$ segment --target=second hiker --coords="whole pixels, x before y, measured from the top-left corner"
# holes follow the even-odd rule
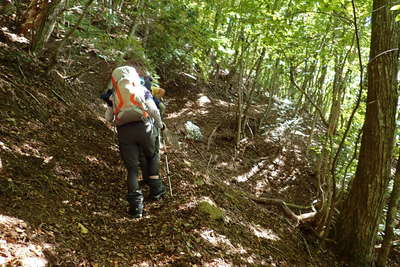
[[[165,188],[163,183],[159,176],[160,158],[156,141],[159,131],[165,128],[161,118],[160,113],[155,104],[151,92],[141,85],[140,78],[135,68],[128,66],[122,66],[113,70],[111,80],[106,94],[101,95],[105,102],[108,94],[108,106],[105,117],[107,121],[112,121],[116,124],[118,137],[118,143],[121,156],[127,171],[127,175],[128,191],[127,198],[129,205],[129,213],[136,218],[141,217],[143,213],[143,194],[139,186],[137,179],[139,155],[139,151],[143,152],[146,163],[145,177],[148,181],[150,188],[150,195],[152,199],[157,200],[165,193]]]

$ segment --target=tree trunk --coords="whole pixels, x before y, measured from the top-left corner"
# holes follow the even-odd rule
[[[268,101],[262,115],[255,133],[260,133],[261,128],[263,127],[266,120],[274,102],[274,97],[278,94],[279,90],[280,82],[279,84],[280,74],[279,59],[277,58],[274,65],[273,66],[264,76],[268,76],[268,78],[264,78],[261,80],[265,80],[264,85],[264,89],[265,87],[268,92]]]
[[[328,71],[327,65],[323,62],[320,67],[318,79],[316,83],[316,94],[315,98],[316,100],[316,104],[321,107],[323,107],[323,103],[324,103],[323,99],[326,94],[324,88],[325,82],[327,75],[327,69]],[[315,107],[312,111],[311,109],[311,112],[312,114],[315,109]]]
[[[370,266],[373,262],[373,252],[379,220],[381,216],[384,202],[384,194],[387,188],[390,172],[390,164],[394,138],[396,105],[397,101],[396,81],[398,53],[398,38],[394,14],[390,9],[391,5],[386,0],[373,0],[372,27],[370,54],[370,59],[368,71],[368,89],[366,111],[359,157],[359,161],[354,179],[349,194],[345,200],[341,214],[336,223],[336,237],[338,253],[345,257],[350,266]]]
[[[236,140],[235,147],[238,149],[241,138],[242,121],[243,111],[243,60],[245,51],[244,44],[243,45],[242,52],[240,57],[239,64],[239,71],[237,84],[238,96],[238,100],[237,105],[238,103],[237,110],[237,125]]]
[[[264,109],[263,114],[258,124],[256,131],[257,134],[261,133],[261,129],[264,125],[264,123],[267,119],[270,111],[272,107],[274,101],[273,101],[275,96],[279,90],[279,75],[280,71],[279,66],[279,59],[276,59],[274,64],[271,69],[265,71],[264,76],[266,76],[260,80],[264,80],[264,87],[268,92],[268,100],[266,104]]]
[[[340,114],[343,96],[344,92],[345,92],[343,84],[343,68],[344,64],[341,57],[337,57],[335,60],[335,76],[332,88],[332,99],[328,123],[328,128],[325,134],[325,138],[324,143],[319,160],[317,170],[316,170],[319,186],[321,193],[322,206],[316,217],[318,228],[317,226],[317,231],[321,236],[325,236],[326,233],[325,228],[329,225],[328,221],[331,213],[332,203],[334,200],[336,188],[336,184],[333,177],[329,171],[333,160],[333,147],[332,142],[336,132],[338,119]]]
[[[221,14],[221,10],[219,9],[218,9],[217,10],[214,17],[213,31],[212,31],[215,35],[217,32],[217,30],[219,26],[220,22],[219,22]]]
[[[254,92],[256,91],[256,87],[261,71],[261,64],[263,61],[265,56],[266,50],[267,49],[263,48],[260,55],[255,64],[255,74],[252,82],[251,83],[250,90],[247,97],[246,97],[244,105],[244,110],[243,114],[244,116],[243,120],[242,131],[245,132],[245,126],[247,125],[248,119],[248,111],[253,101]],[[253,71],[249,72],[252,73],[252,72]]]
[[[309,63],[309,66],[305,68],[305,72],[303,81],[301,87],[305,94],[309,95],[312,100],[314,101],[312,92],[314,88],[312,83],[313,81],[313,77],[316,76],[316,69],[317,63],[313,59],[313,61]],[[306,101],[302,102],[303,96],[305,95],[301,94],[300,100],[296,106],[297,112],[302,109],[305,111],[309,111],[310,112],[312,106],[310,105],[309,101]]]
[[[49,73],[53,70],[57,63],[57,61],[59,54],[64,47],[66,43],[78,27],[82,21],[84,17],[88,12],[90,5],[95,1],[93,0],[89,0],[86,4],[84,9],[77,22],[74,26],[74,27],[70,29],[64,38],[54,49],[51,53],[49,63],[47,69],[47,73]]]
[[[389,254],[391,250],[392,244],[394,237],[394,227],[396,223],[396,217],[398,210],[398,202],[400,199],[400,157],[397,162],[396,170],[394,178],[394,183],[390,198],[389,205],[387,213],[384,238],[382,244],[381,250],[378,256],[377,265],[378,267],[382,267],[386,266],[387,259]]]
[[[19,33],[23,34],[30,37],[30,38],[34,36],[34,30],[39,27],[44,16],[48,5],[48,1],[36,0],[32,0],[26,10],[21,11],[21,7],[19,8],[17,21],[18,23],[18,29]],[[20,6],[20,2],[18,1]]]
[[[47,8],[43,9],[42,12],[44,12],[42,17],[43,17],[39,26],[34,35],[32,45],[32,51],[36,53],[41,53],[53,30],[65,2],[65,0],[57,0],[48,4]]]
[[[136,35],[137,29],[139,25],[140,21],[139,21],[141,16],[142,16],[144,4],[144,0],[139,0],[136,6],[136,8],[138,11],[138,12],[135,17],[130,28],[129,33],[129,37],[133,37]]]

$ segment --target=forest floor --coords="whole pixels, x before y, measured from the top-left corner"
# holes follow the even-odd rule
[[[166,185],[170,176],[172,196],[168,185],[168,195],[158,202],[145,201],[145,217],[138,219],[129,218],[127,211],[125,172],[118,151],[113,127],[102,119],[105,107],[99,98],[111,70],[109,65],[93,53],[84,52],[63,60],[57,72],[49,77],[45,75],[44,65],[13,45],[0,42],[0,222],[0,266],[268,266],[343,266],[328,249],[321,245],[313,235],[303,229],[276,205],[261,205],[252,201],[250,197],[270,197],[308,207],[317,194],[316,183],[309,160],[305,156],[309,121],[298,116],[287,102],[276,103],[268,115],[266,133],[243,139],[239,151],[234,151],[235,129],[235,111],[232,104],[208,95],[206,90],[193,87],[182,88],[171,84],[167,89],[167,112],[165,121],[169,129],[166,147],[162,149],[162,176]],[[186,137],[183,124],[190,120],[201,128],[203,139],[198,141]],[[309,208],[292,210],[298,214],[310,212]],[[165,172],[167,161],[170,173]],[[254,117],[263,116],[254,112]]]

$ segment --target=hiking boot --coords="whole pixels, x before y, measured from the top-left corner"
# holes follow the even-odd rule
[[[129,214],[133,216],[134,218],[138,218],[142,217],[143,213],[143,207],[144,209],[143,200],[143,195],[141,191],[140,190],[132,193],[130,193],[128,194],[127,199],[129,203]]]
[[[148,184],[150,187],[150,198],[153,200],[159,200],[166,192],[165,186],[164,185],[161,179],[148,179]]]

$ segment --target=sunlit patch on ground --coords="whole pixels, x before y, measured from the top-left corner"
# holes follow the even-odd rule
[[[85,159],[92,163],[99,163],[99,161],[96,157],[88,155],[84,158],[87,158]]]
[[[186,210],[196,207],[198,203],[198,200],[194,198],[192,198],[192,200],[188,202],[184,203],[180,205],[179,205],[178,209],[179,211]]]
[[[203,107],[211,103],[211,101],[207,96],[200,94],[197,96],[199,97],[196,102],[198,106]]]
[[[248,226],[254,234],[258,237],[274,241],[277,241],[281,239],[270,229],[266,229],[258,225],[250,225]]]
[[[276,166],[281,166],[281,167],[285,166],[285,162],[281,159],[280,158],[276,158],[273,162],[273,164],[278,165]]]
[[[186,109],[181,109],[180,111],[169,113],[168,116],[169,119],[173,119],[181,117],[182,115],[187,113],[191,110],[188,108]]]
[[[253,166],[248,172],[243,174],[236,177],[235,178],[236,181],[239,182],[245,182],[254,175],[258,173],[266,164],[266,160],[262,160]]]
[[[198,110],[197,112],[202,115],[207,115],[209,112],[207,110],[201,109],[203,110]]]
[[[143,262],[138,264],[135,266],[142,267],[149,267],[154,266],[154,263],[151,261],[145,261]]]
[[[256,195],[260,195],[264,192],[269,190],[270,189],[269,184],[266,180],[259,180],[256,182],[255,189]]]
[[[17,218],[0,214],[0,266],[34,266],[36,267],[47,266],[48,262],[44,254],[44,250],[51,250],[52,246],[49,244],[36,244],[31,242],[27,232],[27,224],[23,221]]]
[[[216,166],[217,168],[221,168],[228,167],[230,164],[227,162],[219,162]]]
[[[222,235],[211,229],[204,229],[199,232],[200,236],[214,246],[217,247],[224,249],[227,254],[243,254],[247,253],[246,249],[245,249],[241,246],[242,245],[234,246],[231,242],[226,236]]]
[[[80,174],[72,170],[67,169],[66,167],[59,164],[57,164],[54,169],[56,174],[62,177],[67,181],[69,181],[78,180],[82,178]]]
[[[46,146],[43,142],[35,141],[31,140],[31,141],[18,145],[13,144],[9,147],[8,147],[3,143],[1,143],[1,148],[5,150],[6,151],[13,152],[20,155],[25,156],[38,158],[43,159],[44,164],[45,163],[49,163],[53,157],[51,155],[47,155],[43,153],[40,149]]]
[[[214,100],[216,105],[227,108],[228,107],[234,107],[234,104],[218,99]]]
[[[0,141],[0,148],[6,151],[9,151],[10,153],[11,149],[10,148],[6,146],[3,142]]]
[[[226,261],[225,259],[221,258],[216,258],[218,259],[213,259],[213,260],[209,262],[205,262],[205,263],[201,265],[203,266],[210,267],[216,266],[221,267],[229,267],[234,266],[233,264]]]

